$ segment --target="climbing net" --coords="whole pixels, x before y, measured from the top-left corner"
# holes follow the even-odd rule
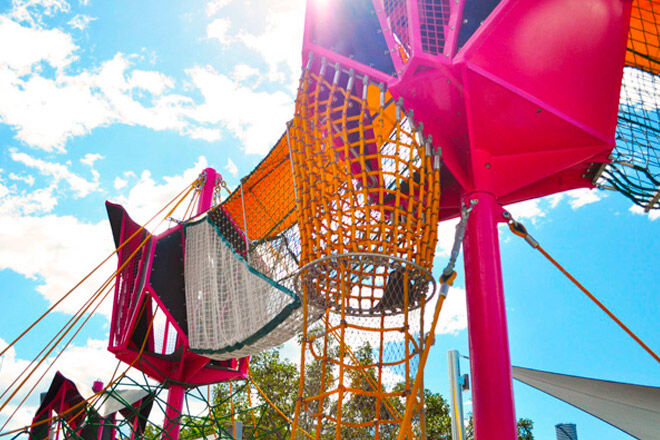
[[[660,7],[656,2],[649,0],[635,0],[633,6],[624,74],[620,102],[616,138],[616,147],[612,154],[612,163],[596,176],[597,183],[602,187],[618,190],[647,211],[660,208],[660,24],[657,19],[660,15]]]
[[[299,85],[295,117],[288,131],[298,205],[301,267],[298,278],[307,320],[303,327],[299,396],[292,428],[294,438],[303,438],[298,429],[311,433],[317,438],[392,438],[398,432],[407,400],[424,399],[411,393],[413,380],[418,372],[418,358],[424,347],[424,314],[432,289],[431,271],[436,243],[440,193],[440,154],[400,102],[394,102],[384,85],[378,85],[338,64],[330,65],[323,59],[310,58]],[[324,310],[322,318],[314,326],[312,310]]]
[[[51,385],[48,395],[37,412],[33,425],[28,429],[17,434],[13,438],[28,438],[32,440],[43,440],[55,438],[78,440],[118,439],[123,440],[152,439],[170,439],[171,435],[161,422],[167,409],[167,390],[163,384],[153,384],[144,376],[138,381],[128,376],[106,388],[97,399],[85,401],[72,382],[58,374]],[[247,438],[253,439],[272,438],[275,432],[288,433],[289,423],[276,414],[273,422],[272,410],[268,403],[258,396],[248,381],[236,383],[224,383],[213,387],[209,386],[188,389],[185,395],[182,414],[174,421],[180,429],[179,438],[183,440],[206,439],[204,440]],[[79,407],[72,409],[73,402],[78,402]]]

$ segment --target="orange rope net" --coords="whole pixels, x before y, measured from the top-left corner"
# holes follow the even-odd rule
[[[440,156],[401,104],[395,103],[383,85],[378,86],[338,65],[330,66],[323,61],[306,69],[301,80],[294,119],[287,133],[290,148],[297,202],[301,252],[299,280],[305,311],[303,330],[299,395],[292,430],[292,438],[300,438],[300,429],[311,432],[318,438],[395,438],[408,399],[423,403],[422,398],[410,395],[424,341],[424,313],[432,280],[431,271],[436,243],[440,193]]]
[[[636,67],[656,75],[660,73],[660,27],[658,17],[660,14],[660,5],[654,0],[635,0],[633,3],[631,17],[627,51],[626,56],[626,65]]]

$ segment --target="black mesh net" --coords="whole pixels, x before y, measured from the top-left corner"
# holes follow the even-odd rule
[[[599,186],[618,190],[647,211],[660,208],[660,45],[659,41],[660,29],[660,4],[652,0],[635,0],[633,6],[625,68],[620,100],[616,139],[616,146],[612,154],[612,161],[597,177]]]

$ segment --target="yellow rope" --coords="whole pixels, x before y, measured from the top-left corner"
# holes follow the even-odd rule
[[[280,415],[289,423],[293,425],[293,421],[276,406],[256,383],[252,377],[248,376],[249,381],[253,384],[264,400]],[[297,429],[299,430],[309,438],[315,440],[315,437],[308,432],[302,428],[298,426]]]
[[[612,312],[558,262],[528,233],[526,229],[521,223],[516,221],[511,218],[510,214],[506,213],[509,218],[509,228],[514,234],[525,239],[532,248],[536,249],[592,301],[610,318],[620,327],[638,344],[660,364],[660,357]]]
[[[90,271],[87,275],[50,307],[34,322],[25,330],[2,350],[0,352],[0,356],[4,355],[9,349],[13,346],[46,316],[51,312],[65,299],[82,284],[97,270],[111,258],[127,243],[144,229],[152,221],[180,196],[185,193],[184,198],[190,191],[190,184],[162,208],[143,225],[137,230],[100,263]]]
[[[145,349],[149,334],[152,328],[156,313],[153,314],[140,349],[136,357],[121,374],[120,376],[110,382],[102,389],[63,412],[46,419],[41,420],[37,422],[24,427],[5,432],[0,434],[1,437],[24,431],[43,424],[51,422],[59,417],[67,415],[77,409],[82,407],[71,419],[75,419],[83,413],[85,409],[85,404],[89,404],[93,407],[110,387],[113,386],[123,378],[127,373],[140,359]]]
[[[404,440],[407,436],[412,435],[411,426],[412,418],[414,410],[417,405],[417,395],[420,391],[421,386],[423,382],[424,369],[432,345],[435,337],[435,329],[439,320],[439,316],[446,296],[440,296],[437,302],[431,327],[425,339],[424,349],[420,357],[416,376],[410,393],[411,397],[406,404],[406,408],[399,432],[397,436],[397,440]]]
[[[151,232],[138,246],[122,265],[114,272],[92,296],[92,300],[85,302],[86,306],[81,309],[74,317],[73,321],[52,346],[43,356],[39,362],[5,401],[0,407],[0,411],[6,407],[6,406],[47,358],[67,334],[90,308],[94,301],[99,298],[110,284],[112,280],[131,260],[146,243],[152,235]],[[109,288],[98,303],[58,354],[54,360],[47,368],[25,397],[7,420],[0,430],[4,429],[9,422],[46,374],[84,326],[102,303],[112,289]],[[178,198],[181,197],[178,201],[158,224],[156,228],[175,211],[187,196],[194,188],[191,184],[176,196],[154,215],[150,221],[161,213]],[[78,286],[111,257],[113,253],[100,264],[72,289],[64,296],[66,297]],[[32,362],[19,375],[12,383],[12,386],[19,379],[44,351],[43,349]],[[139,231],[144,229],[144,225],[120,245],[115,252],[115,253],[134,237]],[[52,310],[52,306],[48,311],[31,326],[32,327],[48,313]],[[14,343],[27,332],[27,330],[12,343]],[[58,304],[65,298],[61,298],[56,305]],[[3,396],[6,394],[8,390],[4,391]],[[51,340],[46,347],[54,341]],[[63,327],[67,328],[68,323]]]

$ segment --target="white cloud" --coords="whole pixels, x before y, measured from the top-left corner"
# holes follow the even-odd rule
[[[259,83],[259,77],[262,73],[258,69],[248,65],[240,63],[235,66],[232,75],[233,79],[238,82],[243,82],[249,79],[256,77],[256,82]]]
[[[170,78],[160,72],[152,71],[134,70],[131,75],[131,79],[128,81],[127,88],[131,89],[134,88],[145,90],[155,95],[162,95],[165,91],[174,87],[174,81]],[[128,66],[127,64],[124,68],[125,70]]]
[[[50,214],[41,216],[35,215],[51,211],[57,201],[54,195],[55,185],[38,189],[30,193],[21,192],[0,184],[0,270],[11,270],[37,283],[36,290],[51,304],[58,300],[93,268],[114,250],[110,227],[105,219],[97,223],[85,222],[74,217]],[[166,177],[161,181],[154,180],[149,171],[144,171],[138,182],[133,186],[127,196],[119,199],[136,221],[143,224],[176,195],[193,182],[202,170],[207,167],[206,158],[200,157],[193,167],[185,171],[182,175]],[[112,272],[116,263],[113,258],[96,275],[82,285],[58,307],[59,312],[74,313]],[[108,317],[111,303],[107,300],[100,312]],[[187,204],[182,203],[180,210],[173,215],[180,219]],[[165,221],[157,231],[161,231],[168,225]],[[158,219],[149,228],[153,231]]]
[[[545,212],[541,209],[540,200],[538,199],[533,199],[525,201],[516,203],[506,206],[506,209],[512,214],[513,218],[519,220],[523,219],[527,219],[534,223],[540,218],[545,217]]]
[[[194,182],[201,172],[203,170],[209,166],[206,157],[200,156],[193,166],[177,176],[165,176],[162,183],[156,181],[152,176],[151,172],[147,170],[143,171],[138,180],[133,186],[126,196],[120,197],[116,202],[120,203],[126,208],[133,219],[138,223],[143,224],[153,216],[158,210],[189,185]],[[174,217],[180,219],[186,206],[184,202],[176,213],[173,214]],[[165,222],[159,231],[168,226]]]
[[[59,73],[54,80],[34,74],[24,79],[10,69],[0,70],[0,92],[3,96],[0,106],[0,120],[14,127],[17,131],[17,138],[28,144],[48,151],[57,150],[63,152],[66,141],[71,137],[83,135],[98,127],[115,123],[144,126],[156,130],[172,129],[183,133],[190,124],[184,117],[186,109],[193,101],[189,98],[174,94],[162,94],[173,85],[173,80],[158,72],[133,71],[131,75],[126,75],[131,63],[128,57],[118,53],[114,58],[103,63],[97,71],[88,71],[72,76]],[[150,106],[135,99],[134,94],[150,92]]]
[[[25,22],[33,27],[38,26],[43,24],[42,20],[43,16],[50,17],[60,13],[67,12],[70,10],[70,6],[66,0],[12,0],[12,8],[8,16],[20,22]]]
[[[128,182],[128,181],[119,177],[116,177],[113,183],[113,185],[116,190],[120,190],[127,186]]]
[[[46,30],[42,29],[35,29],[23,26],[3,16],[0,16],[0,41],[8,42],[9,41],[20,42],[20,44],[0,44],[0,72],[8,69],[19,76],[29,73],[34,65],[43,61],[58,69],[68,66],[74,59],[73,53],[77,48],[71,36],[57,29]],[[7,71],[0,74],[0,83],[6,81],[7,73]]]
[[[44,188],[40,188],[31,192],[19,191],[14,187],[10,188],[0,183],[0,215],[16,215],[21,214],[26,215],[51,212],[57,204],[57,199],[54,193],[55,189],[54,185]]]
[[[184,136],[211,142],[221,140],[223,129],[227,129],[244,143],[247,154],[264,154],[282,133],[286,122],[293,114],[293,97],[281,91],[255,91],[256,81],[248,87],[240,83],[258,76],[259,70],[244,64],[237,65],[232,74],[233,79],[217,72],[213,68],[197,66],[186,71],[195,87],[201,92],[204,101],[197,103],[190,97],[170,92],[175,86],[174,80],[160,72],[131,69],[134,57],[119,53],[99,66],[74,75],[67,74],[68,68],[75,59],[77,48],[69,35],[58,30],[50,30],[29,28],[0,16],[0,40],[21,41],[22,45],[4,45],[0,47],[0,121],[14,128],[18,139],[27,144],[48,151],[64,152],[66,143],[70,138],[86,134],[98,127],[119,123],[146,127],[155,130],[173,130]],[[229,24],[228,19],[215,19],[212,35],[224,41]],[[47,63],[56,69],[53,79],[40,75],[40,63]]]
[[[396,385],[404,381],[405,379],[404,375],[394,372],[394,368],[388,367],[390,368],[383,368],[382,373],[382,383],[386,389],[390,389]]]
[[[97,153],[88,153],[80,159],[81,163],[86,165],[90,167],[93,167],[96,161],[104,158],[103,156]]]
[[[457,287],[450,287],[447,297],[443,304],[435,334],[437,335],[444,334],[457,334],[459,330],[467,329],[466,293],[464,289]],[[432,321],[433,315],[433,310],[437,301],[437,296],[427,307],[425,317],[425,321],[429,326]]]
[[[232,3],[233,0],[212,0],[207,3],[206,12],[208,16],[212,16],[216,13],[221,9],[227,6]]]
[[[13,160],[22,164],[28,167],[37,169],[42,175],[52,177],[53,185],[57,185],[60,181],[65,181],[70,187],[77,197],[85,197],[90,193],[97,190],[99,186],[98,177],[98,173],[95,177],[93,181],[89,181],[73,173],[64,165],[58,163],[50,162],[35,158],[25,153],[22,153],[12,148],[10,155]]]
[[[218,18],[212,21],[207,27],[207,38],[212,39],[217,39],[225,48],[234,40],[230,37],[229,33],[231,26],[231,21],[227,18]]]
[[[189,117],[201,123],[220,124],[231,132],[242,141],[246,154],[266,154],[284,130],[286,122],[293,114],[294,106],[293,99],[285,93],[279,91],[271,93],[254,91],[233,81],[228,77],[215,71],[211,66],[191,68],[188,73],[196,87],[201,91],[205,101],[189,112]]]
[[[96,20],[96,18],[92,17],[82,14],[76,14],[68,23],[68,25],[75,29],[82,30],[86,29],[92,21]]]
[[[562,200],[568,199],[569,204],[574,211],[586,205],[598,202],[599,201],[606,196],[606,192],[595,189],[583,188],[580,188],[571,190],[551,195],[540,200],[547,202],[552,210],[557,207]]]
[[[222,130],[216,128],[197,127],[193,128],[185,129],[185,133],[193,139],[197,139],[204,140],[208,142],[213,142],[218,141],[222,139]]]
[[[594,203],[600,201],[602,192],[595,189],[582,188],[569,191],[564,194],[571,199],[569,203],[572,209],[577,209],[586,205]]]
[[[656,80],[654,75],[643,70],[630,67],[626,67],[624,70],[622,86],[620,99],[620,103],[628,105],[639,106],[648,111],[658,111],[657,100],[648,98],[655,96],[660,96],[660,81]]]
[[[261,34],[242,32],[237,36],[241,42],[261,55],[269,66],[268,79],[272,81],[285,82],[294,89],[297,85],[298,74],[300,70],[300,50],[302,42],[305,9],[303,0],[290,1],[286,0],[277,0],[265,2],[266,12],[266,24]],[[282,70],[282,65],[286,66],[288,70]]]
[[[550,208],[556,208],[563,198],[563,193],[558,193],[545,197],[548,202],[550,206]]]
[[[459,218],[443,221],[438,224],[438,242],[436,248],[436,256],[447,257],[449,256],[453,246],[457,224],[459,223]]]
[[[0,270],[9,269],[38,283],[36,290],[51,304],[57,301],[97,264],[114,249],[109,226],[105,222],[93,223],[83,222],[71,216],[58,216],[50,214],[43,216],[0,214],[0,246],[3,250],[0,254]],[[108,263],[98,274],[82,285],[57,308],[60,312],[71,313],[76,312],[111,272],[113,263]],[[110,305],[108,300],[100,312],[108,314]]]
[[[654,221],[660,218],[660,210],[656,209],[652,210],[647,213],[645,212],[643,208],[637,205],[632,205],[629,209],[630,212],[637,215],[647,215],[649,220]]]
[[[91,90],[90,86],[82,83],[75,78],[61,77],[57,80],[50,80],[34,74],[24,81],[15,74],[3,77],[0,68],[0,94],[4,97],[0,102],[0,121],[12,126],[17,130],[17,138],[27,144],[49,151],[55,150],[64,151],[64,144],[71,137],[86,134],[92,129],[108,123],[112,120],[111,108],[103,98]]]
[[[234,162],[233,162],[230,157],[229,159],[228,157],[226,166],[223,168],[226,170],[233,176],[237,176],[238,172],[238,169]]]
[[[297,336],[292,338],[286,342],[281,346],[280,353],[282,357],[287,359],[295,364],[299,364],[301,357],[301,346],[298,342]]]
[[[17,181],[21,181],[25,183],[30,186],[33,186],[35,181],[34,176],[30,175],[26,176],[21,176],[14,173],[10,173],[8,177],[11,180]]]

